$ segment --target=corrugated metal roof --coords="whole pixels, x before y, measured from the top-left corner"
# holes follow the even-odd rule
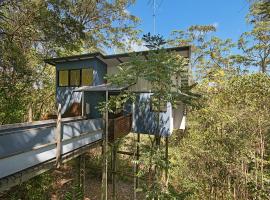
[[[57,63],[61,63],[68,62],[84,60],[93,58],[97,58],[101,60],[106,63],[107,61],[110,62],[111,60],[115,60],[121,63],[124,61],[120,59],[123,58],[127,58],[131,55],[130,54],[134,53],[146,55],[150,52],[149,51],[158,51],[156,50],[147,50],[147,51],[131,52],[127,53],[115,54],[109,55],[105,55],[100,52],[96,52],[92,53],[77,55],[72,56],[62,57],[47,59],[43,60],[47,63],[52,65],[56,65]],[[190,52],[190,46],[184,46],[180,47],[166,48],[167,51],[178,51],[178,52],[182,51],[186,51]],[[190,56],[191,55],[187,56],[190,57]]]

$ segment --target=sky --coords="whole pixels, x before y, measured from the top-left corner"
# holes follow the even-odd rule
[[[170,34],[173,30],[184,30],[193,25],[206,25],[211,24],[217,26],[217,32],[215,35],[223,39],[232,38],[235,42],[243,32],[247,31],[249,27],[245,19],[249,8],[247,0],[177,0],[156,0],[156,33],[168,38]],[[141,20],[139,27],[144,33],[153,32],[153,7],[152,0],[137,0],[136,3],[127,9],[130,13],[140,18]]]

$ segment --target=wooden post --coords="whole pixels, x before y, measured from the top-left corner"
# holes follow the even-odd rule
[[[140,133],[137,133],[137,149],[136,160],[139,161],[140,151]],[[139,185],[139,177],[138,179],[137,174],[139,170],[139,164],[136,164],[136,189],[138,189]]]
[[[28,113],[28,122],[32,122],[33,120],[33,115],[32,102],[29,104]]]
[[[134,167],[134,200],[138,199],[137,198],[137,190],[139,186],[139,179],[137,175],[139,170],[139,163],[138,165],[140,150],[139,152],[140,137],[140,133],[137,133],[136,149],[136,151],[134,153],[134,158],[136,158],[136,161]]]
[[[107,197],[108,191],[108,163],[107,159],[108,155],[107,156],[108,142],[108,104],[107,106],[108,100],[108,90],[106,90],[106,100],[105,117],[105,130],[103,136],[103,164],[102,181],[102,193],[101,198],[102,200],[106,200],[109,198]]]
[[[77,194],[77,188],[79,189],[83,197],[84,197],[85,189],[85,154],[82,154],[76,158],[75,159],[75,169],[73,174],[74,178],[73,185],[76,190],[73,190],[72,193],[73,199],[74,199],[78,198],[76,192]]]
[[[166,187],[168,190],[168,186],[169,172],[169,165],[168,154],[168,150],[169,136],[165,136],[165,147],[166,145],[165,149],[166,147],[165,152],[165,160],[166,164],[165,175],[165,181]]]
[[[79,165],[78,173],[79,177],[78,175],[79,180],[78,185],[79,185],[83,195],[84,197],[85,189],[85,154],[83,154],[79,156],[78,159],[78,167]]]
[[[112,199],[115,200],[116,200],[116,158],[117,148],[117,144],[114,142],[112,146]]]
[[[82,95],[82,103],[81,107],[82,106],[81,114],[84,118],[85,114],[85,94],[83,90]]]
[[[61,152],[62,146],[61,142],[62,140],[62,130],[61,113],[61,104],[58,105],[57,116],[57,124],[55,133],[56,147],[56,164],[57,168],[59,168],[61,163]]]

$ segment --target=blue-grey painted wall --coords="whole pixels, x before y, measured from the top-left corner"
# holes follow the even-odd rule
[[[172,111],[170,103],[167,103],[167,111],[165,112],[160,112],[160,113],[153,111],[151,111],[150,100],[151,93],[138,93],[135,104],[135,113],[134,117],[135,123],[134,131],[140,133],[154,134],[158,134],[158,125],[157,121],[159,115],[159,127],[160,125],[159,131],[160,129],[159,134],[163,136],[170,135],[172,131],[170,125],[171,115]]]
[[[104,83],[105,79],[104,78],[107,72],[107,68],[106,64],[95,58],[85,60],[77,61],[71,61],[57,64],[56,66],[56,70],[63,70],[68,69],[66,70],[75,69],[88,68],[92,68],[93,70],[93,85],[99,85]],[[62,107],[62,114],[67,110],[70,105],[75,102],[81,102],[81,96],[82,96],[81,92],[77,92],[73,93],[71,92],[77,87],[59,87],[56,84],[56,102],[57,104],[61,103]],[[56,83],[58,84],[58,73],[56,73]]]
[[[159,113],[150,110],[150,99],[151,93],[139,93],[136,99],[135,108],[135,124],[134,131],[137,132],[149,134],[157,134],[157,118],[159,114],[160,120],[160,130],[159,134],[164,136],[172,133],[171,123],[172,109],[169,103],[167,105],[167,111]],[[57,65],[56,68],[57,70],[64,69],[73,69],[88,68],[93,68],[93,79],[94,77],[93,85],[99,85],[105,82],[104,78],[107,72],[107,68],[106,64],[95,58],[87,60],[61,63]],[[97,108],[98,104],[105,100],[104,92],[85,92],[85,104],[86,114],[88,118],[93,119],[102,117]],[[82,96],[80,92],[72,93],[75,87],[56,87],[57,103],[61,103],[63,108],[62,113],[74,102],[80,102]],[[131,106],[126,107],[127,111],[131,111]],[[58,73],[57,75],[57,84],[58,82]]]
[[[99,106],[99,103],[105,101],[105,93],[103,92],[85,92],[85,106],[86,114],[87,118],[92,119],[101,118],[102,116],[102,115],[98,110],[97,106]]]

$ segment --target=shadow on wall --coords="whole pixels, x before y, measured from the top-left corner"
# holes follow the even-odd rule
[[[62,109],[61,112],[63,116],[68,110],[70,108],[73,106],[73,108],[77,107],[72,105],[75,104],[80,104],[82,99],[82,93],[80,92],[74,92],[72,91],[76,88],[72,87],[58,87],[56,93],[57,106],[59,104],[61,104]]]
[[[151,111],[150,100],[150,98],[151,94],[141,94],[137,96],[135,106],[135,132],[142,133],[150,134],[153,135],[158,134],[162,136],[165,136],[170,134],[170,129],[169,116],[168,112],[169,111],[160,113]],[[159,134],[158,131],[158,125],[157,120],[158,122],[158,117],[160,117],[159,124]]]
[[[64,114],[62,114],[62,118],[72,117],[81,116],[82,114],[82,107],[81,103],[74,102],[76,103],[72,103],[70,107],[66,110]],[[48,113],[46,114],[42,117],[42,120],[55,119],[57,119],[57,115],[55,114]]]

